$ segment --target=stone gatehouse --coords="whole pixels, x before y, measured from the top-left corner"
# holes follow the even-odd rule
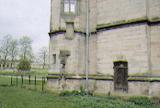
[[[128,62],[128,75],[160,75],[160,0],[89,0],[89,4],[88,6],[86,0],[51,0],[51,14],[50,31],[49,35],[50,37],[50,64],[49,69],[52,74],[57,74],[63,72],[66,74],[74,76],[82,76],[86,74],[86,59],[88,60],[88,72],[89,76],[110,76],[114,75],[113,62],[120,59]],[[87,26],[89,32],[88,49],[86,49],[86,42]],[[86,50],[89,52],[89,58],[86,58]],[[87,8],[90,8],[87,15]],[[146,85],[150,85],[147,82]],[[107,86],[108,88],[111,86]]]

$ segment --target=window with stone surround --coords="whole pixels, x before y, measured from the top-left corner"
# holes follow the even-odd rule
[[[77,9],[77,0],[64,0],[63,4],[64,3],[63,5],[64,9],[64,13],[71,14],[75,14]]]

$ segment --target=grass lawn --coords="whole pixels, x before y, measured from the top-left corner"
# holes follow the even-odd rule
[[[42,91],[42,81],[41,77],[37,77],[36,84],[35,86],[35,83],[34,76],[31,76],[30,84],[28,78],[24,78],[23,80],[23,84],[22,85],[22,80],[20,76],[18,79],[18,81],[16,77],[13,77],[12,80],[12,86],[11,83],[11,77],[5,76],[0,76],[0,86],[4,87],[8,86],[9,87],[10,86],[15,87],[24,88],[32,90]],[[45,82],[43,87],[45,91],[46,86],[45,88]]]
[[[29,90],[22,88],[17,87],[13,87],[5,86],[7,87],[0,86],[0,108],[160,108],[160,104],[156,103],[153,103],[151,99],[139,97],[129,98],[128,99],[117,97],[108,97],[110,96],[102,97],[82,96],[60,96],[57,94],[56,94],[49,92],[43,92],[31,90]]]
[[[11,86],[11,77],[1,76],[0,77],[0,108],[160,108],[160,98],[154,98],[150,99],[146,97],[123,97],[99,96],[59,96],[58,94],[49,92],[50,91],[42,92],[42,82],[41,80],[37,80],[37,85],[35,90],[34,82],[34,79],[31,80],[31,84],[29,85],[28,79],[24,79],[23,86],[22,85],[21,78],[18,79],[18,86],[14,84],[16,84],[16,78],[13,78],[13,86]]]

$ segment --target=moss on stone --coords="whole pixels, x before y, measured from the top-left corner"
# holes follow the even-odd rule
[[[110,23],[102,24],[97,25],[97,29],[108,27],[110,27],[118,25],[126,24],[134,22],[138,22],[147,20],[147,19],[146,15],[145,17],[138,18],[127,20],[121,20]]]
[[[155,22],[160,21],[160,17],[156,16],[158,17],[154,17],[148,20],[150,20],[150,22]]]
[[[60,76],[54,76],[56,75],[52,76],[47,76],[47,79],[60,79]]]
[[[66,30],[65,29],[57,30],[59,29],[51,31],[50,30],[49,34],[53,34],[59,32],[66,32]]]
[[[134,22],[145,21],[147,20],[147,16],[143,16],[145,17],[138,18],[127,20],[126,19],[126,23],[130,23]]]
[[[123,20],[115,21],[107,23],[102,24],[98,24],[96,29],[95,29],[91,32],[96,32],[97,29],[99,29],[103,28],[116,26],[120,25],[127,24],[135,22],[146,21],[148,20],[150,22],[155,22],[160,21],[160,17],[156,16],[158,17],[149,18],[151,19],[147,18],[147,16],[143,16],[145,17],[131,19],[127,20]],[[48,33],[50,34],[62,31],[65,32],[66,32],[66,29],[64,28],[60,28],[62,29],[57,29],[50,32]],[[76,32],[79,32],[86,33],[82,30],[77,28],[73,30]]]
[[[126,60],[117,60],[113,61],[114,63],[119,62],[129,62]]]
[[[112,80],[113,78],[113,76],[103,75],[102,75],[91,74],[89,75],[88,76],[89,79],[102,80]],[[84,74],[77,75],[73,74],[69,74],[65,73],[67,74],[62,74],[66,77],[65,78],[71,79],[69,78],[80,79],[85,79],[86,77],[86,75]],[[47,78],[52,79],[59,79],[61,75],[60,73],[53,73],[55,74],[51,74],[47,76]]]
[[[105,77],[89,77],[89,79],[102,80],[113,80],[113,77],[107,77],[103,76]]]
[[[160,78],[155,77],[157,78],[152,78],[148,76],[149,77],[145,76],[143,78],[143,74],[142,77],[139,77],[139,75],[135,76],[137,75],[132,76],[132,75],[128,77],[128,81],[142,81],[149,82],[160,81]],[[89,76],[88,74],[88,79],[99,80],[113,80],[114,78],[114,76],[110,75],[104,75],[90,74]],[[64,74],[65,78],[68,79],[85,79],[86,77],[86,75],[84,74],[77,75],[73,74],[66,74],[68,73]],[[50,79],[60,79],[61,78],[61,74],[59,73],[53,73],[55,74],[48,75],[47,78]]]
[[[149,81],[152,82],[156,81],[160,81],[160,78],[149,78]]]
[[[152,78],[146,77],[142,78],[134,77],[130,77],[129,76],[128,81],[142,81],[149,82],[160,81],[160,78]]]

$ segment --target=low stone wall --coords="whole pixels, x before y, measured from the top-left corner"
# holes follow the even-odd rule
[[[97,94],[113,94],[120,93],[130,95],[138,95],[155,96],[159,96],[160,98],[160,82],[159,78],[153,78],[145,77],[141,78],[129,77],[128,80],[128,90],[127,94],[125,91],[124,93],[120,92],[114,91],[114,83],[112,78],[110,77],[101,78],[103,77],[89,77],[88,84],[88,89],[94,93]],[[62,79],[58,76],[49,76],[47,77],[48,81],[48,87],[52,89],[53,90],[68,90],[70,91],[75,90],[79,90],[83,87],[85,90],[86,79],[85,81],[85,76],[80,76],[82,77],[77,76],[73,76],[67,77],[64,79]]]

